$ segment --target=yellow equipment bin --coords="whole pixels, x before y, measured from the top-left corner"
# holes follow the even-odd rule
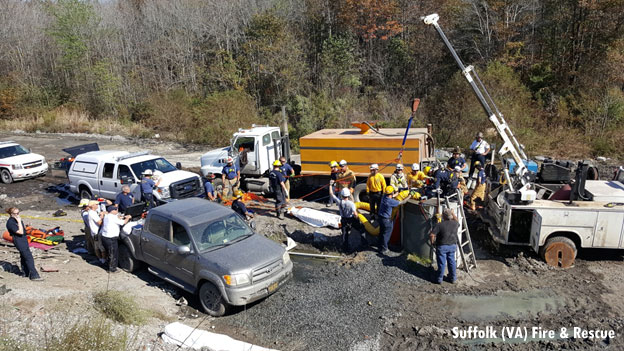
[[[352,123],[362,129],[324,129],[300,138],[300,147],[302,174],[306,175],[319,174],[327,174],[329,170],[329,162],[333,160],[346,160],[350,169],[359,177],[366,177],[370,173],[369,166],[374,163],[378,163],[381,173],[388,178],[394,172],[402,145],[405,129],[399,128],[387,128],[381,129],[377,132],[360,123]],[[424,159],[429,157],[426,128],[411,128],[405,144],[401,162],[408,168],[414,163],[419,163]]]

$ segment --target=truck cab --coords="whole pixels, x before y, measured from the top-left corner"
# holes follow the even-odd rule
[[[141,199],[140,187],[139,185],[143,172],[149,169],[160,176],[160,183],[154,192],[154,196],[159,203],[169,202],[173,200],[201,195],[203,190],[200,178],[197,174],[186,171],[179,170],[161,156],[152,155],[147,152],[130,153],[126,151],[113,151],[105,150],[84,153],[77,156],[71,166],[68,175],[70,190],[75,193],[79,194],[81,198],[92,198],[96,195],[113,201],[123,185],[129,185],[132,193],[136,199]]]
[[[12,141],[0,142],[0,180],[7,185],[15,180],[19,180],[43,176],[48,172],[48,165],[44,157],[41,155],[33,153],[28,149]]]

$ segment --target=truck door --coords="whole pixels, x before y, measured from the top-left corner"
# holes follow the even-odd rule
[[[598,213],[592,246],[592,247],[601,248],[616,248],[620,247],[622,232],[622,228],[624,220],[624,213],[620,212],[603,211]]]
[[[195,267],[198,260],[198,255],[193,247],[187,230],[180,224],[172,220],[172,241],[168,242],[165,251],[165,263],[164,269],[166,272],[188,284],[194,285],[195,281],[194,277]],[[178,249],[182,246],[189,246],[193,252],[183,255],[179,254]]]
[[[116,165],[115,163],[105,163],[101,169],[100,177],[99,182],[99,196],[109,199],[114,199],[116,195],[120,190],[120,185],[118,180],[114,177],[114,173]]]
[[[171,224],[170,219],[154,214],[148,218],[147,225],[148,226],[141,231],[141,240],[140,244],[144,260],[146,263],[159,269],[164,270],[165,254],[167,246],[171,239]]]
[[[140,186],[137,182],[135,177],[130,169],[127,165],[118,165],[116,174],[117,174],[116,178],[119,184],[119,190],[120,192],[123,185],[130,185],[131,192],[134,197],[136,203],[141,200]],[[128,179],[134,182],[130,184],[121,184],[121,180],[124,178]]]
[[[275,151],[274,153],[275,146],[273,143],[270,132],[266,134],[262,136],[262,149],[263,147],[265,154],[266,152],[266,159],[268,160],[268,164],[271,165],[276,160],[275,155]]]

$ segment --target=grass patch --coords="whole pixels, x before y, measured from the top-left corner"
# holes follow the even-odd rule
[[[147,318],[151,317],[151,313],[148,311],[140,308],[132,296],[125,292],[114,290],[109,290],[109,291],[94,293],[94,298],[95,308],[108,318],[117,322],[125,324],[141,325],[145,323]]]
[[[128,337],[125,331],[119,335],[115,335],[112,331],[112,324],[101,317],[99,318],[93,318],[86,321],[79,321],[57,338],[53,338],[47,341],[45,350],[50,351],[85,351],[98,350],[123,351],[128,349]]]
[[[408,253],[407,258],[408,263],[412,263],[424,266],[428,266],[432,264],[432,260],[427,257],[427,258],[414,254],[409,254]]]
[[[25,351],[33,351],[37,349],[34,346],[26,344],[26,343],[16,340],[9,336],[4,335],[0,337],[0,351],[12,351],[16,350]]]

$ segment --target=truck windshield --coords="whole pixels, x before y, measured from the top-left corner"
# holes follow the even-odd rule
[[[132,169],[136,175],[141,175],[145,170],[160,171],[165,173],[177,170],[173,165],[163,158],[159,158],[157,159],[149,160],[138,163],[131,165]]]
[[[21,155],[30,153],[29,152],[26,148],[25,148],[20,145],[16,145],[7,147],[3,148],[0,148],[0,159],[5,158]]]
[[[222,247],[243,239],[254,234],[251,230],[238,214],[235,213],[216,220],[207,224],[202,224],[191,228],[191,233],[199,251],[203,252]]]
[[[248,149],[245,151],[254,151],[255,139],[254,137],[238,137],[234,142],[233,147],[234,151],[241,152],[246,150],[244,149]]]

